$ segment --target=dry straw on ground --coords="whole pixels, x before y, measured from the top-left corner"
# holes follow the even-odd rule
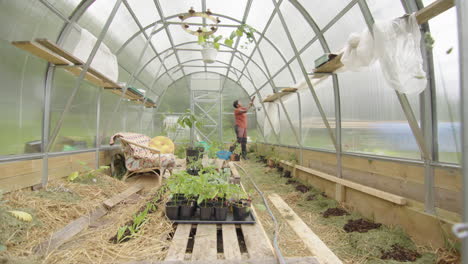
[[[16,191],[5,195],[2,200],[6,201],[2,211],[12,208],[24,210],[33,214],[34,219],[33,223],[24,223],[15,220],[6,214],[0,214],[1,217],[6,217],[5,221],[0,221],[0,231],[3,235],[1,243],[7,246],[8,250],[0,253],[0,260],[10,263],[109,263],[141,259],[160,259],[165,253],[168,242],[166,238],[172,230],[172,226],[165,218],[160,211],[149,215],[148,221],[136,238],[121,244],[114,244],[108,240],[115,235],[119,227],[131,219],[134,213],[148,201],[144,198],[132,204],[121,204],[110,210],[108,214],[99,220],[101,226],[85,230],[56,250],[51,252],[43,258],[39,258],[33,254],[34,247],[58,230],[72,221],[89,213],[104,200],[124,191],[129,185],[105,175],[98,175],[95,182],[81,183],[71,183],[63,179],[51,181],[47,189],[36,192],[25,190]],[[147,198],[152,194],[146,194]]]

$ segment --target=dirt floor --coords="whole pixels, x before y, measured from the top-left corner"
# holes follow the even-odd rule
[[[127,242],[116,244],[111,241],[121,226],[133,219],[133,215],[150,201],[164,180],[152,175],[141,175],[124,183],[103,174],[98,174],[93,178],[70,183],[66,178],[50,181],[47,190],[34,191],[26,190],[17,191],[0,196],[0,263],[117,263],[147,259],[162,260],[165,256],[173,230],[172,223],[167,220],[161,207],[147,217],[147,221],[137,235]],[[267,168],[252,159],[241,164],[265,194],[277,193],[345,263],[402,263],[395,260],[381,258],[416,258],[415,263],[457,263],[456,256],[446,249],[433,250],[416,246],[402,230],[388,227],[383,225],[365,232],[346,232],[343,227],[351,220],[358,220],[362,217],[348,210],[346,214],[337,202],[328,198],[312,187],[280,176],[276,169]],[[88,214],[101,202],[123,191],[136,182],[145,184],[143,191],[115,207],[105,216],[56,250],[43,257],[33,255],[35,247],[56,231],[81,216]],[[271,207],[280,223],[280,247],[285,256],[308,256],[312,255],[272,205]],[[256,211],[269,236],[273,238],[273,224],[258,194],[254,191],[248,177],[241,172],[243,185],[251,194]],[[34,219],[30,222],[23,222],[10,215],[9,210],[22,210],[31,214]],[[361,221],[351,225],[361,227]],[[6,245],[6,250],[1,248]]]
[[[368,219],[362,219],[362,216],[344,208],[339,204],[311,186],[305,185],[295,179],[282,178],[283,173],[275,169],[268,168],[262,163],[258,162],[252,153],[249,160],[241,162],[241,166],[246,170],[265,195],[275,193],[279,195],[344,263],[401,263],[405,257],[412,259],[405,263],[435,263],[439,264],[452,263],[460,263],[459,257],[447,249],[433,249],[417,246],[403,230],[374,223]],[[275,216],[280,223],[281,231],[279,238],[280,247],[285,256],[304,256],[311,255],[300,240],[272,205],[270,205]],[[255,190],[248,177],[240,171],[243,185],[251,194],[253,198],[252,202],[268,234],[273,238],[273,224],[260,197]],[[343,228],[348,225],[349,233]],[[346,210],[348,214],[342,210]]]

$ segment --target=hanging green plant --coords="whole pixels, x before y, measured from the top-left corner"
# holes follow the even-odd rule
[[[243,24],[238,26],[235,30],[232,31],[228,38],[221,35],[215,36],[214,34],[208,35],[204,35],[202,34],[198,36],[198,44],[204,47],[212,47],[219,51],[220,47],[220,42],[224,39],[223,43],[227,46],[232,47],[236,38],[240,38],[245,35],[247,39],[244,43],[239,46],[245,50],[249,44],[254,42],[254,37],[255,29],[250,26],[246,24]],[[198,28],[202,32],[206,32],[209,30],[206,28]]]

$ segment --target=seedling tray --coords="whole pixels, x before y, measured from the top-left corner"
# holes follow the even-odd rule
[[[200,210],[198,207],[194,215],[191,220],[170,220],[174,223],[183,224],[255,224],[256,222],[256,218],[252,211],[250,211],[248,216],[246,217],[244,221],[240,221],[234,220],[233,215],[233,214],[230,210],[228,213],[225,221],[218,221],[213,218],[212,216],[212,220],[200,220]]]

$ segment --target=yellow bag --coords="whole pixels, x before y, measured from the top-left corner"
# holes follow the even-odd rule
[[[155,148],[161,151],[161,154],[167,154],[174,153],[175,146],[173,142],[169,138],[162,136],[156,136],[158,137],[154,137],[149,143],[149,147]]]

